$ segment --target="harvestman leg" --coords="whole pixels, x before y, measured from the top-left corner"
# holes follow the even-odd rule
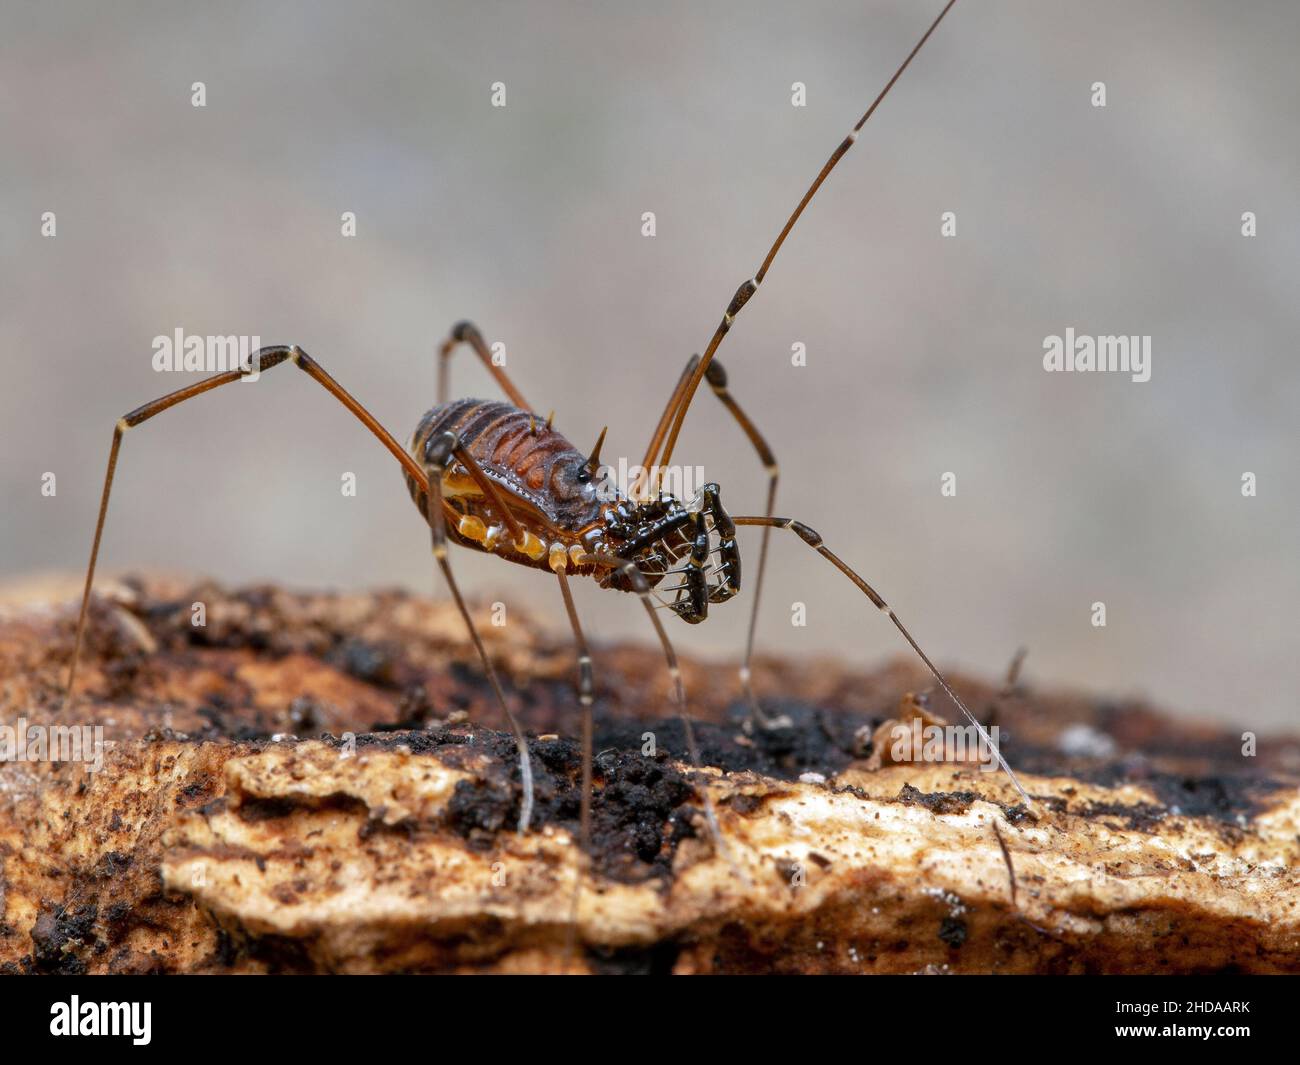
[[[728,390],[726,371],[716,359],[706,368],[706,377],[714,393],[751,442],[768,476],[765,516],[770,519],[773,514],[779,478],[779,465],[764,437]],[[783,716],[770,717],[763,711],[753,690],[751,668],[762,589],[765,575],[771,528],[764,527],[761,538],[759,557],[744,654],[739,674],[744,693],[749,704],[752,722],[757,728],[768,729],[786,726],[790,721]],[[699,355],[693,355],[688,362],[651,439],[636,488],[640,485],[654,464],[671,418],[682,401],[689,381],[699,361]]]
[[[861,130],[951,9],[956,0],[948,1],[857,122],[831,154],[786,221],[754,275],[738,286],[701,357],[693,357],[675,388],[654,435],[643,466],[647,470],[670,463],[683,424],[699,385],[715,366],[714,355],[739,314],[758,290],[785,241],[804,211],[835,166],[854,144]],[[772,499],[775,489],[775,471],[770,471],[769,507],[765,519],[750,522],[773,528]],[[727,404],[757,447],[762,439],[735,406]],[[746,677],[745,685],[753,710],[758,709]],[[760,555],[760,583],[764,558]],[[750,643],[752,647],[753,623],[751,618]],[[762,552],[766,552],[767,542],[764,538]],[[638,490],[643,480],[638,479]],[[725,374],[722,379],[725,392]]]
[[[239,370],[232,370],[208,378],[143,405],[120,418],[115,426],[92,545],[65,694],[65,705],[71,703],[99,550],[122,440],[127,431],[185,400],[241,379],[245,374]],[[260,349],[256,354],[258,370],[263,373],[289,359],[321,385],[368,428],[399,462],[407,473],[429,494],[430,488],[426,472],[380,423],[345,389],[305,352],[294,345]],[[494,688],[505,716],[514,724],[514,719],[495,680],[491,665],[471,620],[461,604],[461,609],[489,677],[493,678]],[[521,745],[521,772],[525,785],[525,815],[531,814],[531,767],[528,761],[526,746]],[[521,816],[521,831],[527,826],[527,816]],[[521,735],[516,726],[516,738]]]
[[[578,905],[582,881],[582,874],[591,838],[591,804],[592,784],[594,676],[591,654],[576,609],[565,568],[561,566],[555,570],[578,651],[579,680],[578,697],[582,712],[582,744],[579,846],[575,855],[576,870],[567,929],[566,959],[572,956],[576,934]]]
[[[478,653],[486,675],[514,735],[519,753],[523,796],[518,829],[523,834],[529,826],[534,800],[533,780],[526,738],[520,723],[509,707],[495,670],[454,578],[447,551],[446,518],[442,488],[442,475],[453,456],[475,471],[477,465],[461,445],[455,433],[447,431],[429,446],[426,455],[425,478],[427,483],[426,514],[431,531],[433,556],[441,570]]]
[[[706,377],[714,393],[732,415],[753,446],[768,475],[765,517],[771,519],[774,512],[779,476],[779,468],[775,457],[763,436],[729,392],[727,386],[727,376],[721,364],[715,360],[706,368]],[[769,718],[761,708],[752,687],[751,665],[768,552],[771,526],[764,526],[762,531],[756,580],[755,580],[744,656],[739,674],[743,689],[750,706],[752,721],[756,727],[768,729],[790,725],[789,719],[782,716]]]
[[[208,378],[159,398],[132,411],[120,418],[115,426],[92,545],[65,694],[65,702],[71,700],[87,616],[90,596],[110,495],[123,437],[127,431],[175,405],[208,391],[241,379],[244,371],[231,370]],[[320,384],[366,426],[420,484],[425,482],[424,472],[405,450],[368,411],[307,354],[295,346],[279,346],[260,349],[256,354],[259,372],[264,372],[289,359]]]
[[[669,427],[670,421],[686,390],[689,381],[699,361],[699,355],[694,353],[689,360],[660,418],[647,449],[637,478],[631,487],[631,496],[638,499],[646,481],[655,465],[659,451]]]
[[[931,661],[894,612],[874,588],[825,545],[820,534],[797,520],[779,517],[740,516],[732,519],[737,526],[752,526],[790,530],[796,534],[803,542],[829,561],[867,596],[877,608],[887,615],[930,672],[951,701],[976,729],[982,740],[995,755],[1001,767],[1007,774],[1031,812],[1037,811],[1035,805],[983,727],[952,688],[946,678]]]
[[[471,347],[516,408],[527,411],[533,410],[502,368],[494,363],[490,352],[479,330],[469,321],[461,321],[452,327],[448,337],[442,343],[439,350],[439,362],[437,403],[441,405],[450,401],[449,359],[459,343],[466,343]]]
[[[582,709],[582,779],[580,829],[584,851],[590,840],[593,726],[592,713],[594,698],[594,674],[592,657],[577,613],[565,568],[558,568],[556,572],[568,617],[573,631],[578,652],[579,681],[578,690],[579,703]]]
[[[784,225],[755,274],[738,287],[700,359],[692,368],[679,401],[669,402],[675,413],[663,450],[661,463],[666,466],[670,461],[685,418],[697,389],[712,362],[714,355],[736,318],[759,288],[784,242],[807,206],[838,162],[854,144],[860,132],[957,0],[949,0],[858,121],[832,153]]]

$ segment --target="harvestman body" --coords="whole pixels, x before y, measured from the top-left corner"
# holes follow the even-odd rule
[[[378,438],[402,466],[410,493],[431,529],[433,555],[444,576],[519,748],[523,794],[518,830],[528,831],[533,803],[532,773],[524,732],[512,712],[453,575],[446,548],[449,542],[556,574],[580,657],[578,697],[583,710],[582,843],[588,843],[590,822],[593,668],[569,585],[569,576],[592,576],[601,586],[638,594],[654,626],[667,660],[691,758],[699,764],[675,653],[657,611],[663,607],[690,623],[705,621],[710,606],[731,599],[741,589],[741,558],[734,533],[740,525],[763,529],[741,681],[757,728],[772,728],[752,691],[749,668],[770,530],[789,529],[849,578],[896,626],[955,705],[978,730],[1031,810],[1033,804],[986,733],[879,594],[823,543],[820,535],[799,521],[773,516],[778,475],[776,461],[760,433],[728,391],[726,374],[713,356],[733,321],[759,287],[784,240],[823,181],[954,3],[950,0],[860,120],[832,154],[784,226],[756,274],[739,287],[702,356],[690,358],[649,441],[642,469],[648,471],[667,467],[694,394],[704,379],[754,446],[769,475],[765,514],[731,518],[722,505],[719,486],[710,483],[688,504],[641,480],[626,497],[601,484],[599,454],[604,431],[590,456],[578,451],[546,421],[542,421],[492,358],[478,330],[467,322],[457,325],[440,349],[438,404],[423,417],[407,450],[311,357],[296,346],[263,348],[253,357],[260,372],[289,360],[333,395]],[[93,540],[67,685],[71,698],[106,512],[122,439],[127,430],[194,396],[240,379],[244,371],[234,370],[207,378],[123,415],[115,427]],[[449,400],[448,360],[459,343],[470,345],[511,401]],[[706,788],[705,812],[716,846],[725,850]]]

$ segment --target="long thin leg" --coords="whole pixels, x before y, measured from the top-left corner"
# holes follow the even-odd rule
[[[518,522],[499,488],[485,473],[470,451],[458,439],[452,454],[465,468],[478,487],[492,504],[495,512],[509,532],[513,543],[522,550],[526,545],[527,538],[532,535],[526,532]],[[440,443],[436,438],[426,445],[430,451]]]
[[[582,784],[580,825],[582,849],[586,850],[590,841],[592,762],[592,735],[593,731],[592,710],[594,699],[594,674],[591,654],[580,623],[565,568],[561,565],[556,572],[577,648],[579,673],[578,697],[582,712]]]
[[[502,368],[494,363],[490,352],[478,328],[468,321],[461,321],[453,327],[447,339],[442,342],[439,350],[438,395],[437,401],[440,406],[450,400],[449,362],[451,354],[459,343],[468,343],[506,394],[515,407],[527,411],[532,409]]]
[[[594,700],[594,676],[590,651],[577,613],[564,564],[562,560],[555,570],[577,647],[579,672],[578,697],[582,712],[582,728],[580,826],[579,846],[575,855],[575,877],[571,901],[565,955],[567,960],[572,957],[575,944],[578,907],[587,852],[591,841],[591,798],[593,767],[593,731],[592,708]]]
[[[641,491],[649,478],[672,417],[685,393],[687,384],[699,361],[699,355],[694,353],[689,360],[662,414],[646,450],[642,465],[637,478],[631,487],[631,495],[633,499],[639,498]]]
[[[768,475],[765,517],[773,516],[779,479],[779,466],[772,450],[757,427],[730,393],[725,368],[715,359],[707,368],[706,377],[713,392],[740,427],[753,446]],[[753,690],[751,666],[770,539],[770,527],[764,527],[761,539],[758,566],[750,612],[744,656],[739,672],[742,688],[749,705],[753,724],[760,728],[774,728],[789,723],[785,717],[769,717],[762,709]],[[687,382],[699,361],[699,356],[692,356],[687,365],[652,437],[642,469],[641,480],[648,475],[670,420],[684,397]]]
[[[787,529],[795,533],[802,541],[829,561],[846,576],[872,601],[875,606],[887,615],[930,672],[951,701],[975,728],[983,741],[992,751],[1031,812],[1036,811],[1035,805],[984,728],[952,688],[944,676],[932,662],[889,606],[870,584],[825,546],[821,535],[803,523],[789,518],[744,516],[732,518],[736,526],[754,526]]]
[[[580,555],[580,564],[598,564],[615,569],[628,578],[647,613],[659,639],[667,662],[691,763],[698,772],[701,768],[701,760],[693,727],[689,717],[684,685],[679,664],[674,650],[655,608],[649,584],[637,566],[632,562],[602,553]],[[708,828],[716,850],[726,859],[738,875],[743,875],[735,863],[721,833],[714,806],[706,785],[701,790]]]
[[[714,393],[734,418],[753,446],[768,475],[765,517],[769,519],[773,516],[779,479],[779,467],[776,459],[765,439],[728,390],[726,373],[722,365],[715,360],[708,367],[706,376]],[[756,727],[771,728],[788,723],[788,718],[769,718],[761,708],[753,689],[751,668],[759,610],[768,554],[771,526],[765,526],[762,531],[756,579],[754,585],[744,656],[739,674],[743,690],[750,706],[751,718]]]
[[[128,430],[177,404],[218,387],[240,380],[245,374],[239,369],[217,374],[148,403],[121,417],[115,425],[88,565],[65,693],[65,704],[70,705],[83,638],[92,586],[110,495],[123,437]],[[290,359],[336,398],[375,435],[420,485],[426,484],[424,471],[395,439],[358,401],[309,356],[295,345],[261,348],[255,355],[259,372],[268,370]]]
[[[528,830],[534,801],[534,787],[526,737],[519,722],[509,707],[495,670],[454,578],[447,553],[446,518],[444,511],[441,479],[447,464],[459,447],[459,441],[454,433],[448,432],[441,435],[428,451],[425,474],[427,482],[426,513],[432,536],[432,550],[469,632],[498,703],[514,734],[519,754],[523,794],[518,830],[522,834]]]
[[[682,399],[677,405],[673,423],[659,464],[665,466],[670,462],[684,419],[697,389],[707,370],[717,349],[737,316],[761,284],[778,252],[804,210],[833,168],[854,143],[859,132],[951,8],[956,0],[949,1],[853,128],[833,152],[788,219],[754,276],[740,285],[732,298],[702,357],[692,372]]]

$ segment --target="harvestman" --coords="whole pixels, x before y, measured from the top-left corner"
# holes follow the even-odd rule
[[[495,365],[478,329],[460,322],[440,348],[437,403],[421,420],[407,450],[307,353],[295,346],[264,347],[254,355],[259,372],[290,361],[321,385],[369,429],[403,467],[409,491],[431,529],[433,554],[471,637],[497,701],[514,734],[519,752],[523,796],[518,827],[527,832],[534,806],[532,773],[524,732],[512,711],[453,575],[446,546],[451,542],[555,574],[577,645],[579,669],[578,695],[583,714],[581,836],[584,851],[591,834],[593,664],[569,586],[569,575],[591,576],[603,587],[636,593],[646,610],[665,654],[691,760],[698,767],[699,757],[675,652],[656,610],[664,607],[691,624],[705,620],[710,605],[727,601],[740,590],[741,560],[734,532],[739,525],[763,528],[741,678],[755,728],[774,727],[755,697],[749,672],[770,530],[788,529],[830,562],[887,615],[948,696],[994,753],[1030,809],[1032,802],[986,732],[880,595],[802,522],[774,515],[778,465],[763,436],[728,391],[726,373],[713,356],[734,320],[761,284],[783,243],[812,197],[953,4],[950,0],[867,110],[831,155],[783,227],[755,275],[738,288],[702,356],[692,356],[681,375],[646,449],[642,470],[657,472],[669,464],[693,396],[704,379],[750,441],[769,474],[765,514],[731,518],[722,506],[719,486],[709,483],[689,505],[658,489],[658,473],[639,481],[625,497],[599,480],[602,432],[591,455],[583,455],[534,411],[501,367]],[[211,376],[123,415],[114,429],[67,681],[67,699],[71,699],[106,512],[123,436],[129,429],[186,400],[242,378],[242,369]],[[449,400],[449,359],[462,342],[476,353],[510,401]],[[708,791],[704,789],[705,814],[716,846],[725,852]]]

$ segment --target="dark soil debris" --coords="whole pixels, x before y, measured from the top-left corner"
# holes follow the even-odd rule
[[[633,884],[655,876],[668,877],[678,843],[695,835],[699,798],[687,775],[662,752],[651,758],[634,751],[603,748],[594,760],[590,855],[599,873],[612,879]],[[448,808],[448,826],[475,846],[492,847],[496,833],[513,829],[518,820],[522,795],[517,749],[512,734],[464,726],[358,736],[358,747],[405,747],[416,753],[435,753],[454,765],[471,751],[490,755],[497,764],[496,772],[478,775],[474,781],[458,781]],[[530,739],[535,795],[533,826],[554,824],[578,835],[581,811],[581,747],[576,741],[560,738]]]
[[[79,907],[70,913],[64,906],[47,907],[38,917],[31,931],[33,947],[32,965],[35,972],[63,975],[80,975],[86,973],[87,965],[77,952],[93,939],[94,926],[98,915],[97,907],[93,904]]]
[[[976,792],[968,791],[924,793],[909,784],[904,784],[897,799],[906,805],[920,805],[937,815],[962,813],[969,808],[971,804],[980,798]]]
[[[966,942],[968,931],[966,921],[959,917],[949,916],[944,918],[941,922],[937,937],[951,948],[958,949]]]

